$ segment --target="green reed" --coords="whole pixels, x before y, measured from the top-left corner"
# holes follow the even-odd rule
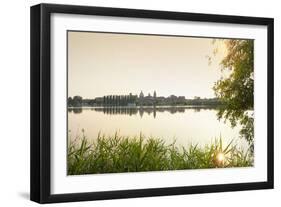
[[[253,166],[253,156],[250,152],[239,149],[232,141],[225,147],[223,147],[223,142],[221,137],[213,142],[203,147],[191,144],[186,147],[176,145],[176,141],[168,145],[163,139],[151,137],[146,137],[141,134],[139,136],[131,137],[122,136],[117,133],[113,136],[109,136],[98,134],[98,137],[92,142],[88,141],[83,132],[81,137],[77,137],[74,142],[69,142],[67,156],[68,175],[74,175],[104,173],[138,172],[147,171],[161,171],[172,170],[195,169],[216,168],[239,167],[248,167]]]

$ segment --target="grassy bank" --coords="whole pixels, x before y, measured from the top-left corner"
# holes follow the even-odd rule
[[[175,142],[171,144],[166,144],[164,140],[156,138],[147,138],[142,135],[134,137],[126,137],[116,134],[113,136],[98,135],[97,139],[90,143],[85,136],[79,137],[73,142],[69,143],[67,159],[68,169],[68,175],[75,175],[85,174],[106,173],[135,172],[148,171],[177,170],[190,169],[196,169],[230,167],[244,167],[253,166],[253,158],[249,153],[237,148],[232,142],[225,147],[223,147],[222,139],[221,138],[203,147],[199,147],[198,145],[190,145],[187,147],[179,147],[175,145]]]

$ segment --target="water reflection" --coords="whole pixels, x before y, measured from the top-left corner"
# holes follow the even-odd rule
[[[76,114],[80,114],[81,113],[85,110],[89,110],[98,112],[102,112],[103,114],[110,115],[127,115],[131,116],[134,115],[138,115],[142,118],[144,114],[153,115],[154,119],[155,117],[156,119],[157,113],[169,112],[170,114],[183,113],[187,110],[192,110],[195,112],[199,112],[203,110],[215,109],[215,107],[209,106],[185,106],[187,107],[179,106],[168,106],[164,107],[95,107],[75,108],[68,108],[68,112],[72,112]]]
[[[68,112],[72,112],[76,114],[82,113],[83,109],[84,108],[68,108]]]
[[[217,118],[217,109],[209,107],[200,107],[182,106],[174,107],[168,106],[166,107],[119,107],[69,108],[68,113],[68,129],[70,133],[70,139],[75,139],[76,135],[80,135],[82,128],[85,132],[87,139],[91,140],[95,140],[98,134],[101,133],[107,136],[113,136],[117,132],[124,136],[133,137],[137,136],[141,133],[147,137],[155,137],[163,139],[168,143],[173,143],[176,138],[177,142],[177,146],[186,146],[191,143],[195,144],[199,144],[203,146],[212,142],[217,138],[222,137],[225,143],[230,143],[233,139],[237,140],[238,146],[244,146],[247,150],[247,143],[243,140],[239,138],[240,125],[238,125],[234,128],[231,127],[229,122],[219,121]]]

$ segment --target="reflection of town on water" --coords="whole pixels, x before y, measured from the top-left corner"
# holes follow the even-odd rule
[[[172,114],[179,113],[183,113],[187,110],[192,110],[195,112],[200,112],[200,110],[214,109],[214,107],[210,106],[190,106],[186,107],[180,106],[168,106],[166,107],[83,107],[77,108],[79,107],[73,107],[68,108],[68,112],[72,112],[76,114],[82,113],[84,109],[85,110],[93,110],[97,112],[101,112],[108,115],[113,115],[117,114],[133,116],[131,115],[138,115],[142,118],[145,113],[151,116],[152,114],[155,119],[158,112],[159,113],[168,112]]]

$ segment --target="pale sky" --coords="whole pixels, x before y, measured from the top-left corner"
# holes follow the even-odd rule
[[[170,95],[183,96],[190,98],[197,96],[210,98],[215,96],[212,88],[215,82],[220,78],[221,74],[219,63],[224,55],[225,49],[221,49],[209,66],[207,56],[211,56],[215,47],[212,43],[212,38],[203,38],[141,35],[129,34],[83,32],[68,32],[68,96],[80,95],[84,98],[91,98],[100,97],[106,95],[125,95],[130,93],[139,95],[142,89],[145,95],[156,90],[158,96],[164,96],[166,97]],[[224,48],[222,41],[218,47]]]

